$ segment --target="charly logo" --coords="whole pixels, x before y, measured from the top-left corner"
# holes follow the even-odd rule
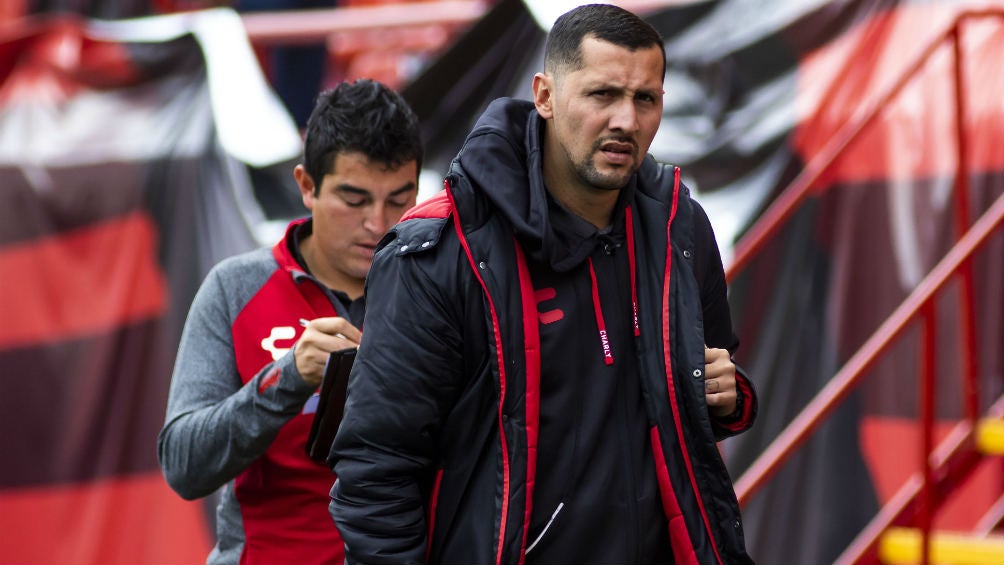
[[[601,329],[599,332],[600,336],[602,349],[604,357],[608,359],[612,359],[612,353],[606,329]]]
[[[296,330],[291,326],[278,326],[272,328],[270,334],[260,342],[263,349],[271,354],[273,361],[277,360],[285,354],[292,346],[292,342],[285,347],[276,346],[276,342],[291,340],[296,337]]]

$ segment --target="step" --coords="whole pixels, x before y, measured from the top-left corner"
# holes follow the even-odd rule
[[[976,440],[977,446],[980,452],[987,455],[1004,455],[1004,419],[994,418],[986,418],[979,421],[976,430]]]
[[[930,538],[930,564],[973,565],[1004,565],[1004,536],[978,537],[961,533],[933,532]],[[890,528],[879,540],[879,555],[881,563],[885,565],[912,565],[920,563],[921,547],[921,533],[920,529],[900,528]]]

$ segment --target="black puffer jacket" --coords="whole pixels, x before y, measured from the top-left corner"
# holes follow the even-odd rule
[[[536,468],[540,364],[537,311],[524,253],[537,257],[555,248],[547,226],[546,199],[540,169],[539,118],[531,103],[505,99],[494,102],[481,118],[452,167],[445,191],[416,208],[385,238],[368,276],[366,331],[350,380],[347,407],[329,461],[339,478],[332,489],[331,513],[343,536],[350,563],[521,563],[524,559]],[[727,423],[710,418],[704,398],[704,332],[700,289],[694,274],[694,214],[699,208],[679,181],[679,170],[646,159],[637,176],[633,206],[639,333],[635,347],[650,418],[652,447],[676,562],[680,565],[748,564],[738,505],[715,440],[748,429],[756,414],[756,398],[747,378],[736,379],[745,399],[741,417]],[[722,269],[720,262],[696,268]]]

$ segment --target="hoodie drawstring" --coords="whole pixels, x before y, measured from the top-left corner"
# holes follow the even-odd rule
[[[614,361],[603,316],[598,289],[597,281],[592,259],[591,257],[587,259],[591,281],[591,285],[592,297],[594,305],[594,311],[598,328],[603,356],[606,365],[612,365]]]
[[[614,359],[602,311],[596,275],[592,259],[588,256],[587,260],[591,282],[591,291],[595,316],[605,365],[613,365]],[[625,210],[625,214],[628,250],[634,335],[640,337],[640,328],[638,318],[638,304],[636,284],[636,268],[632,213],[629,205]]]

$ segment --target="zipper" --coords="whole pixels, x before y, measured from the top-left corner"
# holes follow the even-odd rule
[[[460,217],[451,190],[448,178],[444,183],[451,203],[455,229],[459,240],[475,276],[483,290],[487,301],[495,339],[497,357],[496,361],[499,373],[499,393],[497,415],[497,421],[502,463],[503,468],[499,533],[496,552],[496,564],[501,565],[504,551],[509,509],[509,500],[511,483],[508,447],[505,432],[505,423],[504,404],[506,397],[506,369],[503,345],[501,341],[500,324],[494,302],[480,271],[486,268],[485,263],[476,261],[461,227]]]

